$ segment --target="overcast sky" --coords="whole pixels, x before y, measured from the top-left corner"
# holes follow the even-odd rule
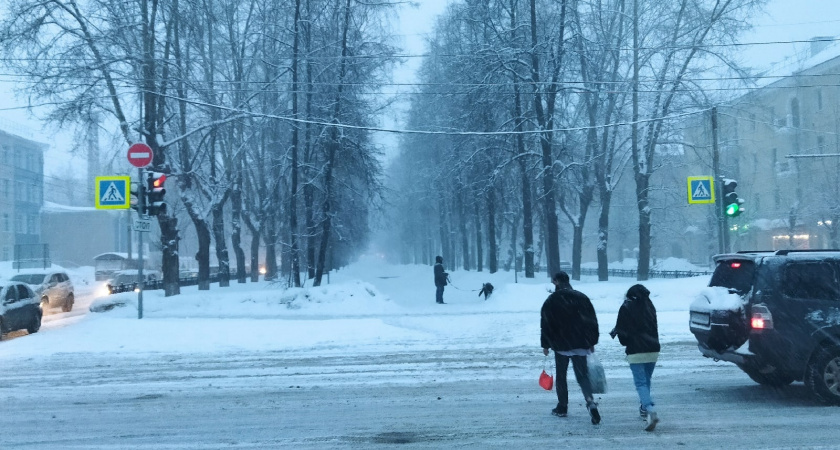
[[[817,36],[835,36],[840,34],[840,7],[837,0],[770,0],[766,13],[756,18],[754,31],[744,36],[742,42],[770,42],[804,40]],[[12,77],[0,70],[0,125],[6,130],[10,125],[19,124],[30,128],[41,141],[50,143],[51,147],[45,160],[47,175],[55,173],[68,162],[68,151],[72,144],[67,133],[62,134],[48,127],[42,128],[41,123],[24,110],[10,109],[21,106],[25,103],[13,95],[15,88],[8,82]],[[443,11],[450,0],[421,0],[414,5],[406,5],[401,8],[400,23],[395,32],[402,37],[406,54],[418,54],[424,51],[424,36],[431,32],[435,17]],[[784,56],[808,51],[808,44],[782,44],[747,46],[743,47],[745,62],[754,67],[766,66]],[[421,61],[417,58],[408,58],[407,63],[395,73],[395,81],[408,82],[415,80],[413,74]],[[396,142],[392,134],[380,138],[384,146],[395,147]],[[391,121],[381,124],[387,128],[399,128],[401,124]],[[83,168],[85,164],[77,157],[69,161]]]

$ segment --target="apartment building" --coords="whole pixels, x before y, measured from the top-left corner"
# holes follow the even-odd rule
[[[788,62],[760,77],[758,84],[736,100],[717,107],[718,141],[721,176],[737,180],[739,196],[745,200],[745,213],[727,222],[732,250],[758,249],[762,250],[826,248],[840,248],[838,229],[840,225],[840,91],[840,45],[829,45],[815,38],[809,54]],[[708,114],[689,124],[685,131],[687,164],[684,175],[711,175],[713,155],[711,118]],[[692,220],[702,226],[707,238],[716,240],[716,219],[714,206],[690,206]]]
[[[47,145],[4,130],[0,126],[0,260],[7,261],[14,259],[16,248],[21,252],[35,252],[41,242],[40,209],[43,204],[44,156]]]

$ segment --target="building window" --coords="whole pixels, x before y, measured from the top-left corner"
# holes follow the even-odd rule
[[[823,108],[823,102],[822,89],[817,88],[816,92],[817,110],[822,110]]]
[[[5,246],[4,246],[2,250],[2,259],[3,261],[7,261],[11,259],[10,256],[10,251],[9,247]]]
[[[825,138],[822,136],[818,136],[817,139],[817,149],[820,154],[824,153],[825,145]]]
[[[3,198],[9,199],[11,194],[10,193],[10,181],[7,179],[3,179],[1,180],[0,181],[0,189],[2,189],[2,194]]]
[[[752,113],[749,115],[750,127],[751,131],[755,131],[757,126],[756,114]]]
[[[15,233],[19,233],[19,234],[24,232],[24,219],[23,215],[19,214],[15,214]]]
[[[791,123],[792,127],[796,128],[800,127],[801,122],[799,102],[797,98],[793,98],[790,102],[791,119]]]
[[[11,232],[11,225],[9,215],[8,213],[4,213],[3,216],[3,230],[6,232]]]
[[[25,184],[20,181],[16,183],[17,187],[15,194],[15,199],[18,201],[24,201],[25,199]]]
[[[34,214],[29,214],[27,217],[27,234],[34,235],[38,234],[38,215]]]

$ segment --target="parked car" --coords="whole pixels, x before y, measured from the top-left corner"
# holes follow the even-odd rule
[[[67,312],[71,311],[75,301],[74,294],[74,287],[68,275],[62,271],[53,271],[48,270],[42,271],[21,273],[12,277],[11,280],[25,283],[29,285],[40,299],[42,303],[42,309],[45,310],[50,307],[55,307],[60,306],[63,312]]]
[[[111,278],[106,281],[106,285],[111,287],[126,286],[130,286],[130,289],[135,289],[139,279],[139,271],[136,269],[126,269],[115,272]],[[143,277],[146,283],[155,281],[161,278],[160,271],[149,269],[144,271]]]
[[[757,383],[775,386],[787,385],[794,381],[804,381],[807,388],[815,397],[827,403],[840,404],[840,251],[823,250],[814,251],[781,250],[774,252],[743,252],[715,256],[716,267],[709,285],[690,306],[690,329],[698,341],[700,352],[707,357],[734,363]]]
[[[41,326],[42,312],[40,300],[36,294],[27,284],[21,282],[7,281],[0,285],[0,339],[2,339],[2,334],[21,329],[26,329],[30,334],[38,332]]]
[[[569,274],[570,276],[572,273],[573,267],[570,261],[560,261],[560,270],[565,272]]]

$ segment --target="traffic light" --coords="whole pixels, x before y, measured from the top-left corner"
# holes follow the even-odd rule
[[[130,204],[130,208],[138,212],[139,215],[145,215],[145,205],[142,200],[144,195],[142,188],[142,184],[139,182],[131,182],[129,190],[130,190],[130,198],[129,200]]]
[[[736,180],[728,179],[723,179],[723,206],[725,215],[729,217],[736,217],[745,211],[743,205],[744,202],[735,191],[737,184]]]
[[[164,201],[165,192],[164,183],[166,179],[166,174],[159,172],[148,172],[147,176],[146,197],[146,207],[148,216],[165,215],[168,207]]]

